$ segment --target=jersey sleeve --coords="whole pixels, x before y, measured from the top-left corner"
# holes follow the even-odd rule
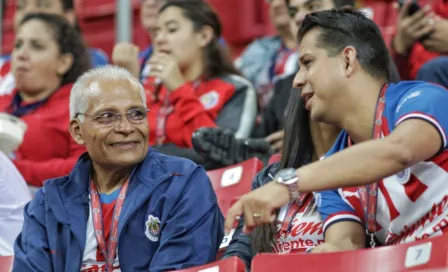
[[[317,206],[322,218],[323,224],[323,229],[324,233],[332,225],[339,222],[348,221],[356,222],[362,224],[362,221],[352,207],[344,201],[340,195],[337,190],[329,190],[315,193],[316,200]]]
[[[395,127],[406,120],[414,118],[425,120],[433,125],[438,131],[442,140],[442,149],[446,149],[448,147],[446,133],[448,126],[448,115],[446,112],[446,108],[448,104],[448,91],[442,87],[432,84],[426,84],[418,89],[414,88],[407,92],[399,101],[395,113]]]

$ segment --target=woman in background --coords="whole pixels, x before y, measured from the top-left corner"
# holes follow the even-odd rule
[[[28,184],[38,187],[42,186],[44,180],[68,174],[74,165],[79,155],[85,151],[83,147],[76,144],[72,139],[68,131],[69,119],[69,96],[72,85],[79,76],[90,68],[89,53],[80,35],[64,18],[57,15],[43,14],[28,14],[21,22],[17,33],[11,61],[13,74],[16,80],[16,88],[11,94],[0,96],[0,112],[5,112],[19,118],[27,124],[28,128],[25,133],[23,141],[11,158],[18,169]]]
[[[219,41],[222,29],[218,16],[208,3],[198,0],[173,0],[165,3],[160,8],[157,21],[157,26],[153,34],[154,44],[154,51],[148,62],[148,77],[143,80],[148,97],[147,105],[150,110],[148,116],[151,129],[150,136],[150,144],[160,146],[173,145],[179,148],[192,148],[191,140],[193,132],[201,127],[213,127],[218,126],[232,129],[240,138],[249,136],[255,122],[256,110],[256,95],[251,83],[240,76],[231,59],[226,53]],[[136,56],[130,65],[121,65],[131,71],[139,71],[131,67],[139,67]],[[113,60],[117,64],[124,63]]]

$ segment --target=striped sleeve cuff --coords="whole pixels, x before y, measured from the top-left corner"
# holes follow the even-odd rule
[[[408,119],[416,118],[421,119],[427,121],[433,125],[439,132],[440,136],[441,135],[443,147],[444,149],[447,145],[447,139],[446,134],[443,128],[437,120],[432,116],[425,113],[419,112],[413,112],[404,115],[400,117],[396,123],[396,127],[397,126],[404,121]]]
[[[356,222],[362,225],[363,225],[363,223],[356,213],[352,212],[340,212],[331,215],[326,219],[323,225],[323,232],[325,233],[328,228],[332,225],[339,222],[348,221]]]

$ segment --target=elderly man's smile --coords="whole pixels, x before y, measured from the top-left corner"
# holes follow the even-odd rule
[[[126,150],[133,149],[137,147],[140,142],[141,141],[135,140],[129,140],[127,141],[119,141],[111,143],[110,146],[114,148]]]

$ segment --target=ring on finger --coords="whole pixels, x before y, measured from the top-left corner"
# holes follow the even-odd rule
[[[156,68],[158,71],[162,71],[163,70],[163,66],[159,64],[159,65],[156,66]]]
[[[260,218],[261,216],[261,214],[257,213],[253,213],[253,217],[256,218]]]

